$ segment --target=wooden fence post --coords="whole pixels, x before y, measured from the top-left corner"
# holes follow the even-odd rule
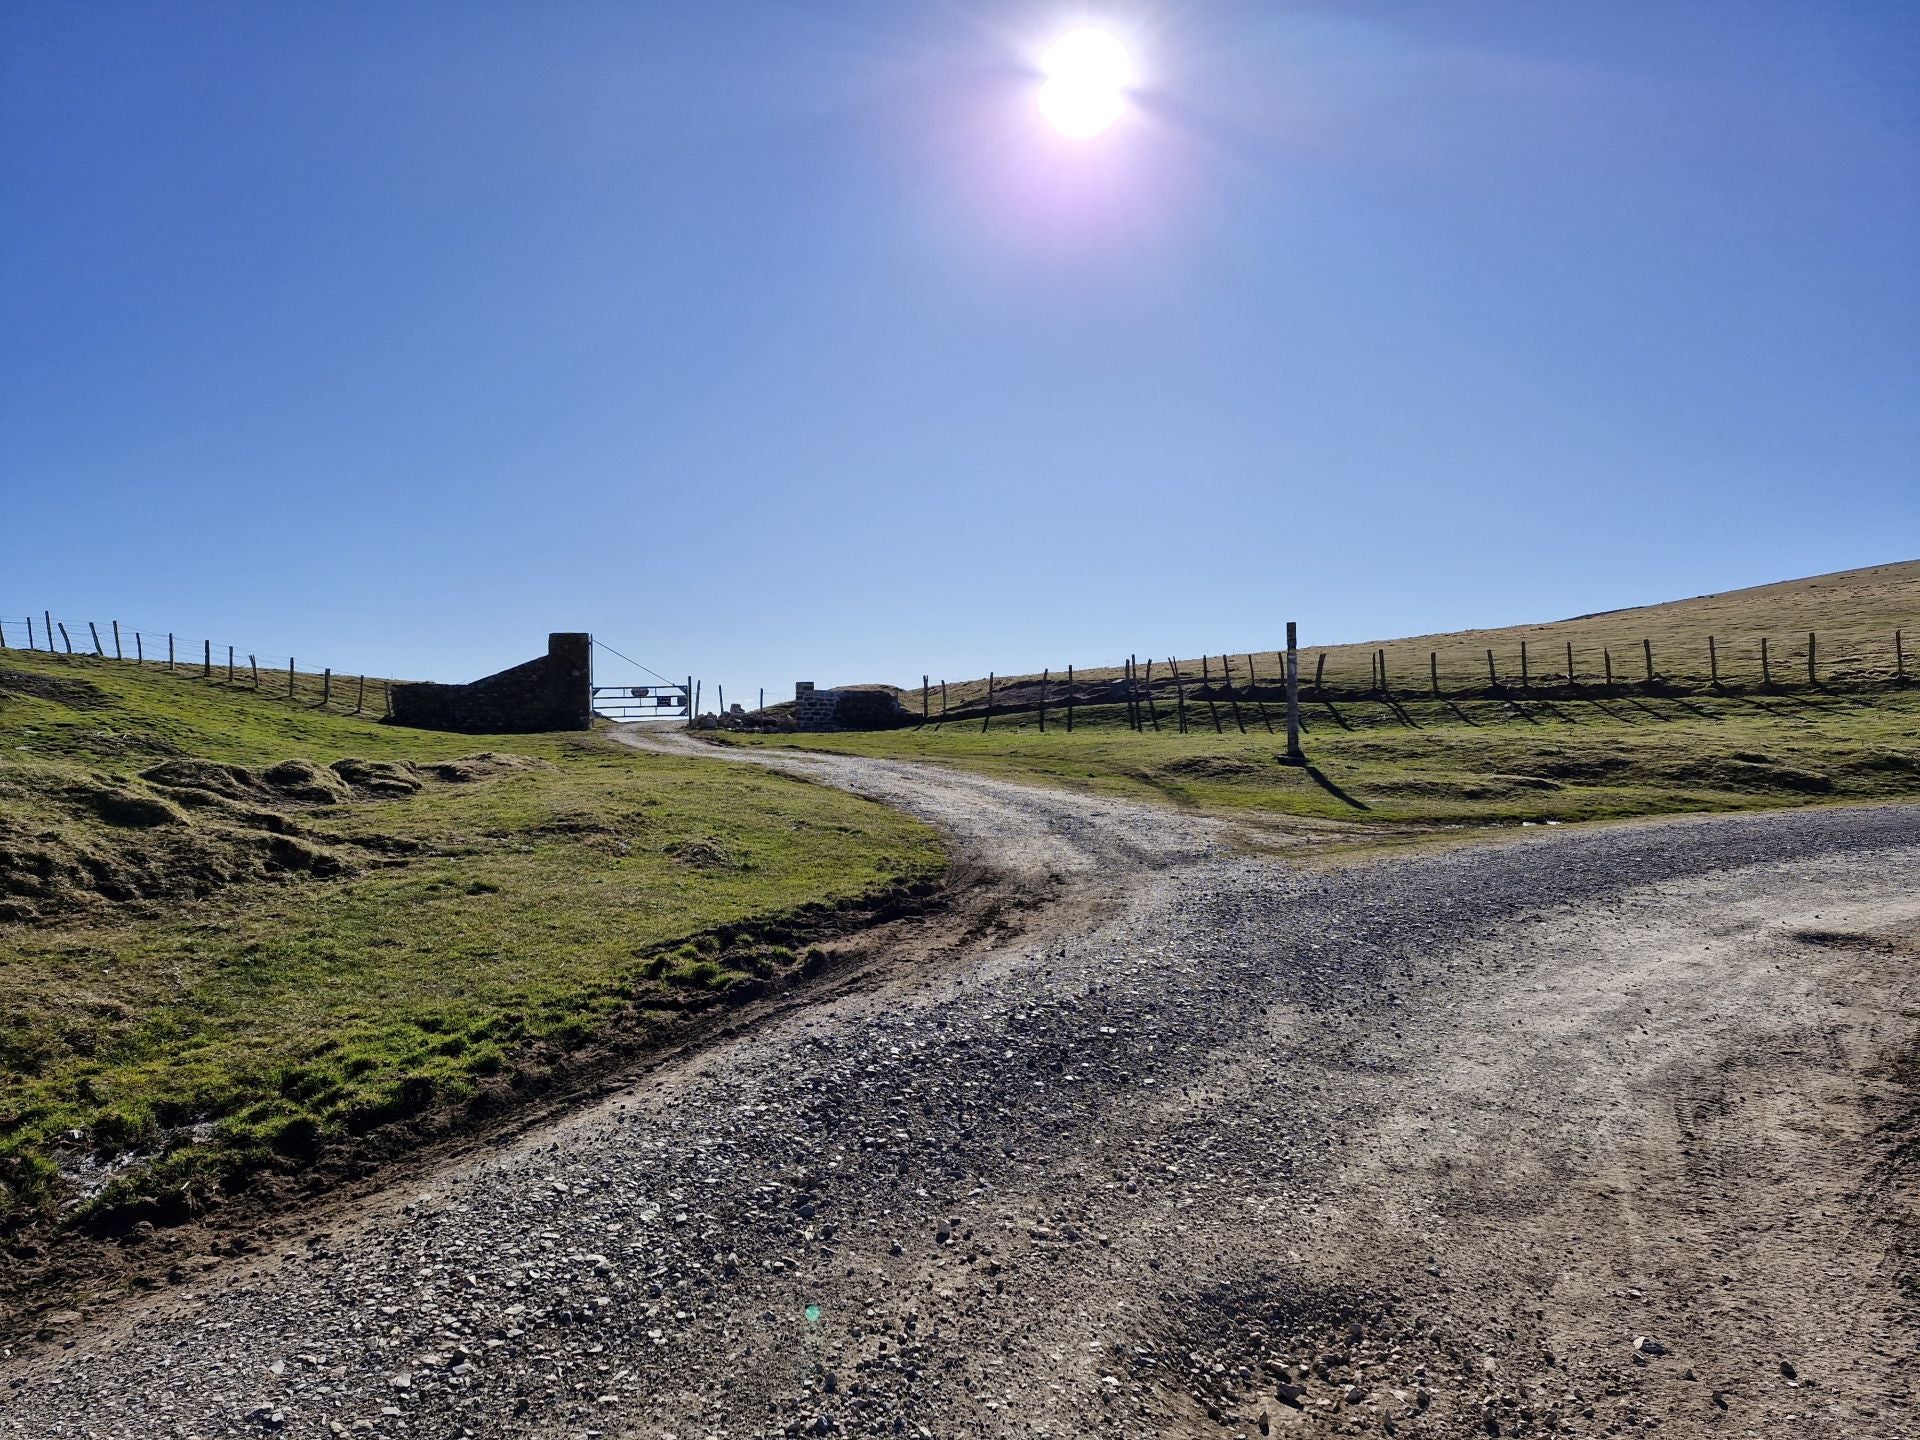
[[[1177,717],[1177,733],[1186,734],[1188,730],[1183,681],[1175,658],[1169,656],[1168,663],[1173,675],[1176,691]]]
[[[724,685],[717,683],[716,689],[717,697],[717,711],[722,717],[726,713],[724,697]]]
[[[203,678],[210,679],[211,675],[211,640],[203,640]]]
[[[227,671],[227,682],[230,686],[235,680],[235,650],[231,644],[228,648]]]
[[[1297,630],[1296,621],[1287,623],[1286,689],[1287,693],[1287,757],[1298,764],[1303,758],[1299,741]],[[1324,664],[1324,651],[1320,660]]]
[[[392,714],[392,680],[384,680],[382,684],[384,703],[384,713],[386,717],[390,718]]]
[[[1605,689],[1610,695],[1614,687],[1613,673],[1611,663],[1610,648],[1603,647],[1603,657],[1605,680]]]
[[[1645,669],[1645,683],[1651,685],[1655,679],[1653,660],[1650,639],[1643,639],[1643,649]]]
[[[172,672],[175,668],[175,636],[169,631],[168,638],[168,669]]]
[[[1530,688],[1529,662],[1527,641],[1521,640],[1520,645],[1520,683],[1523,690]]]
[[[28,649],[33,650],[38,648],[35,633],[33,618],[28,615],[27,620],[29,645]]]
[[[260,687],[257,661],[257,657],[250,653],[249,660],[252,688],[258,691]]]
[[[1043,676],[1038,707],[1039,727],[1040,733],[1044,734],[1046,730],[1047,693],[1050,682],[1050,668],[1043,670]]]
[[[1240,734],[1246,734],[1246,729],[1243,717],[1233,689],[1229,657],[1224,652],[1222,656],[1223,674],[1231,710]]]
[[[1817,637],[1814,632],[1809,632],[1808,663],[1808,681],[1810,688],[1817,685],[1816,665]]]
[[[59,622],[59,628],[66,653],[70,655],[74,652],[70,636],[63,622]]]
[[[325,708],[330,702],[331,673],[330,667],[323,670],[323,693],[321,707]]]
[[[1314,681],[1314,686],[1316,693],[1324,694],[1324,685],[1323,681],[1326,656],[1324,651],[1317,656]]]
[[[1250,651],[1246,656],[1249,677],[1248,686],[1250,695],[1258,706],[1262,720],[1269,734],[1274,733],[1270,715],[1264,703],[1264,699],[1259,695],[1254,656]]]
[[[366,676],[362,675],[358,679],[355,704],[353,713],[357,715],[362,712],[364,701]]]
[[[1489,647],[1486,651],[1486,659],[1489,678],[1489,684],[1491,688],[1498,688],[1498,680],[1493,650]]]
[[[96,657],[104,658],[104,651],[96,623],[90,620],[88,624],[95,648]]]
[[[985,710],[982,729],[984,734],[990,726],[995,676],[990,670],[987,690]]]
[[[55,647],[53,638],[55,626],[49,611],[43,611],[44,628],[48,643],[48,653],[55,653]]]
[[[1203,671],[1201,679],[1202,693],[1206,695],[1211,719],[1216,733],[1223,733],[1216,701],[1212,692],[1209,663],[1209,658],[1203,653],[1202,661]]]
[[[1154,660],[1150,657],[1147,662],[1143,682],[1147,710],[1153,729],[1157,734],[1160,730],[1157,709],[1152,687],[1151,673]]]
[[[1763,686],[1771,687],[1771,676],[1768,637],[1762,636],[1760,642],[1761,660],[1763,675]]]
[[[922,702],[922,728],[928,723],[929,717],[930,687],[930,677],[923,673]],[[764,689],[761,693],[761,709],[764,709]]]
[[[1073,664],[1069,664],[1067,674],[1066,712],[1066,728],[1069,733],[1074,731],[1075,685],[1075,673]]]
[[[1565,649],[1567,683],[1570,690],[1576,685],[1574,664],[1573,649],[1570,641],[1567,641]]]
[[[1437,670],[1437,651],[1430,651],[1430,683],[1433,696],[1438,699],[1441,693]]]
[[[1128,655],[1123,666],[1127,711],[1130,728],[1139,734],[1143,729],[1140,711],[1136,680],[1136,656]]]
[[[290,655],[288,665],[287,688],[287,697],[290,702],[295,698],[295,658]]]
[[[136,643],[136,664],[144,664],[143,636],[136,630],[133,632]]]
[[[123,660],[124,657],[119,623],[116,619],[111,622],[113,637],[115,642],[116,660]]]
[[[1710,682],[1716,689],[1719,685],[1719,674],[1717,656],[1717,644],[1714,636],[1709,635],[1708,640],[1710,668]]]

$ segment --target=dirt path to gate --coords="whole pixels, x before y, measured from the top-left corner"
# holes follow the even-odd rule
[[[577,1436],[1477,1434],[1912,1435],[1913,1076],[1920,910],[1920,808],[1884,807],[1612,827],[1334,868],[1245,855],[1215,822],[889,761],[755,754],[921,813],[1019,902],[1017,918],[657,1069],[600,1105],[448,1168],[298,1244],[74,1336],[72,1349],[0,1362],[0,1434],[25,1437],[268,1434]]]

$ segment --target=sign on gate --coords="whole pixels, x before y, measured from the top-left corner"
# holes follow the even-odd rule
[[[656,719],[687,718],[689,714],[688,693],[684,685],[663,683],[645,686],[592,686],[593,708],[596,714],[621,722]]]

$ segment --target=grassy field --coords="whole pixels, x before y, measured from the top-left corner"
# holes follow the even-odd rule
[[[1278,733],[1268,733],[1257,705],[1241,704],[1249,732],[1241,735],[1221,702],[1224,733],[1214,733],[1206,704],[1188,706],[1197,731],[1175,734],[1170,707],[1161,707],[1162,730],[1130,731],[1120,706],[1084,707],[1070,735],[1055,721],[1043,735],[1032,721],[997,719],[987,734],[977,721],[943,728],[812,735],[726,735],[727,743],[794,746],[946,763],[1007,778],[1062,785],[1245,819],[1267,816],[1459,825],[1585,820],[1920,795],[1920,690],[1862,696],[1689,698],[1641,697],[1586,701],[1330,702],[1306,706],[1308,768],[1281,764],[1285,736],[1279,706],[1266,710]]]
[[[1066,733],[1059,671],[1052,678],[1048,731],[1032,708],[1041,696],[1040,677],[996,677],[992,730],[982,733],[985,680],[948,684],[948,706],[973,718],[920,729],[861,734],[726,736],[732,743],[792,745],[912,758],[1245,818],[1265,815],[1461,825],[1567,821],[1920,795],[1920,688],[1897,687],[1893,634],[1902,629],[1910,648],[1920,624],[1920,562],[1906,562],[1554,623],[1303,651],[1307,768],[1279,764],[1285,728],[1274,655],[1253,656],[1259,687],[1249,689],[1246,656],[1232,656],[1232,694],[1223,686],[1220,656],[1208,662],[1213,686],[1200,688],[1201,661],[1181,660],[1189,734],[1176,733],[1177,695],[1164,662],[1152,674],[1150,728],[1135,734],[1121,705],[1101,702],[1118,669],[1077,669],[1075,732]],[[1770,633],[1775,684],[1761,685],[1757,641]],[[1816,685],[1806,679],[1807,632],[1820,634]],[[1716,636],[1722,685],[1712,685],[1705,637]],[[1655,684],[1643,684],[1644,640],[1654,647]],[[1620,685],[1596,684],[1611,649]],[[1386,652],[1387,687],[1379,687],[1372,664],[1376,651]],[[1518,684],[1521,641],[1529,645],[1528,686]],[[1431,694],[1429,656],[1436,657],[1442,695]],[[1485,654],[1492,649],[1499,683],[1489,685]],[[1907,677],[1920,682],[1920,670],[1909,647]],[[1310,683],[1325,652],[1325,687]],[[1565,655],[1570,644],[1576,659],[1569,684]]]
[[[604,1033],[643,1034],[680,1011],[743,995],[806,965],[794,951],[823,914],[926,885],[945,859],[932,832],[880,806],[755,769],[643,754],[593,736],[467,737],[402,730],[149,667],[15,652],[0,655],[0,1224],[57,1212],[99,1219],[190,1215],[259,1171],[299,1169],[339,1141],[424,1112],[502,1104],[539,1067]]]
[[[1568,686],[1567,646],[1572,646],[1572,682],[1577,687],[1596,687],[1604,680],[1609,653],[1616,679],[1626,684],[1644,681],[1645,642],[1652,647],[1656,679],[1672,689],[1708,689],[1712,679],[1708,637],[1714,637],[1723,688],[1750,694],[1762,688],[1761,639],[1766,638],[1772,679],[1782,687],[1805,684],[1809,633],[1818,633],[1817,677],[1836,690],[1884,684],[1895,676],[1894,630],[1904,627],[1909,677],[1920,678],[1914,643],[1920,626],[1920,561],[1908,561],[1553,622],[1326,646],[1301,636],[1303,681],[1323,672],[1325,689],[1338,698],[1374,690],[1374,652],[1384,650],[1388,687],[1399,696],[1429,692],[1435,669],[1444,694],[1473,693],[1489,687],[1487,652],[1492,650],[1498,684],[1519,684],[1522,643],[1527,647],[1528,678],[1536,688]],[[1251,656],[1243,649],[1226,656],[1234,686],[1246,686],[1249,674],[1263,687],[1280,683],[1282,634],[1270,634]],[[998,675],[994,683],[997,703],[1034,703],[1041,675]],[[986,677],[947,682],[947,703],[954,711],[984,702]],[[1181,657],[1176,663],[1184,683],[1191,688],[1203,674],[1218,682],[1223,658],[1217,650],[1207,658]],[[1075,681],[1089,696],[1122,674],[1111,664],[1078,667]],[[1153,660],[1152,685],[1171,699],[1174,683],[1165,657],[1139,656],[1141,666]],[[1053,700],[1059,701],[1064,665],[1051,673]],[[921,696],[917,688],[900,692],[917,711]]]

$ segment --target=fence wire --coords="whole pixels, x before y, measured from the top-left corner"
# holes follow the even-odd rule
[[[43,611],[36,615],[0,616],[0,659],[9,651],[31,651],[97,663],[135,665],[161,673],[196,675],[211,683],[254,692],[289,703],[346,714],[390,715],[392,679],[308,663],[302,670],[298,657],[113,621],[77,620]]]

